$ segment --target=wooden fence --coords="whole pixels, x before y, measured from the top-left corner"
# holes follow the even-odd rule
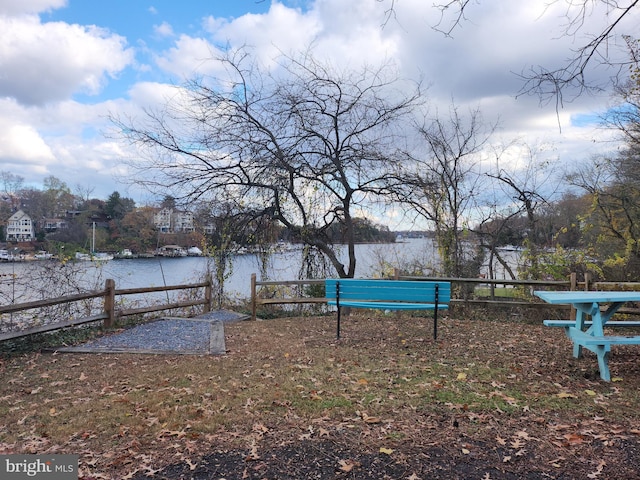
[[[83,300],[98,298],[103,298],[103,307],[101,312],[90,316],[53,323],[49,323],[21,330],[5,332],[0,334],[0,341],[11,339],[88,323],[102,320],[105,328],[112,328],[118,319],[123,317],[192,306],[202,305],[204,312],[209,312],[211,307],[212,293],[212,283],[210,279],[200,283],[168,286],[122,289],[116,289],[115,280],[107,279],[103,290],[93,291],[51,299],[0,306],[0,315],[69,303],[77,302]],[[121,296],[177,290],[187,290],[204,288],[204,294],[202,298],[148,306],[140,308],[116,309],[116,296]]]
[[[103,290],[93,291],[51,299],[0,306],[0,315],[96,298],[103,298],[103,307],[101,312],[94,315],[53,323],[49,323],[17,331],[0,333],[0,341],[84,324],[102,320],[105,328],[112,328],[118,319],[123,317],[186,307],[202,305],[204,312],[210,312],[212,297],[212,283],[210,279],[200,283],[169,286],[122,289],[117,289],[114,280],[107,279]],[[401,276],[396,272],[395,279],[426,281],[432,280],[449,281],[462,292],[477,291],[476,287],[485,287],[489,293],[481,296],[471,295],[451,299],[452,304],[474,304],[512,307],[516,306],[542,308],[551,308],[531,295],[531,291],[548,288],[562,290],[640,290],[640,282],[591,282],[588,274],[583,282],[578,282],[575,273],[566,281],[539,281],[529,280],[441,278],[408,276]],[[258,306],[278,304],[324,304],[328,301],[325,297],[307,296],[286,297],[275,295],[273,290],[280,290],[284,287],[324,286],[324,279],[293,280],[283,281],[257,281],[256,274],[251,275],[251,319],[256,319]],[[116,297],[130,295],[177,290],[186,290],[204,288],[204,298],[160,304],[139,308],[116,308]],[[511,289],[517,287],[526,294],[514,298],[498,295],[499,286]],[[638,309],[620,309],[620,313],[640,313]],[[271,287],[268,297],[261,290],[266,287]]]
[[[572,273],[567,280],[524,280],[469,278],[451,278],[435,277],[403,276],[396,270],[393,279],[404,280],[427,281],[448,281],[452,283],[453,291],[463,292],[462,296],[451,299],[451,304],[467,305],[471,304],[501,307],[553,308],[557,310],[567,309],[571,318],[575,318],[575,310],[569,306],[550,306],[532,295],[532,291],[546,289],[565,290],[640,290],[640,282],[593,282],[589,274],[585,275],[584,281],[578,281],[576,273]],[[256,320],[258,307],[262,305],[287,304],[303,304],[326,303],[327,298],[306,296],[290,297],[275,296],[275,292],[279,288],[267,288],[268,296],[262,292],[262,287],[296,287],[316,285],[325,285],[323,280],[258,281],[255,273],[251,275],[251,319]],[[522,294],[516,298],[497,294],[499,286],[509,289],[518,288]],[[469,294],[467,292],[477,292],[476,287],[486,287],[489,293],[485,295]],[[640,313],[640,309],[632,308],[619,309],[619,313]]]

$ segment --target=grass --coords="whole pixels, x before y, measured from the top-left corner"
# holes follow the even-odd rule
[[[225,325],[227,356],[23,353],[5,356],[0,366],[0,452],[40,453],[50,451],[81,455],[81,471],[93,478],[121,478],[154,465],[183,461],[194,462],[212,449],[221,448],[252,452],[257,445],[264,449],[309,439],[343,441],[367,449],[389,448],[395,450],[440,442],[457,445],[461,438],[489,445],[489,450],[509,448],[501,443],[523,431],[538,440],[524,442],[536,456],[530,468],[558,469],[547,462],[562,456],[561,467],[574,472],[571,461],[623,436],[636,439],[640,422],[640,365],[637,348],[621,347],[612,354],[611,366],[614,382],[599,381],[595,357],[588,352],[582,360],[572,359],[570,344],[560,329],[550,329],[533,322],[442,318],[437,343],[430,338],[431,319],[405,315],[377,317],[370,312],[350,316],[345,322],[342,341],[336,343],[333,317],[290,318]],[[586,461],[582,468],[591,473],[595,467]]]

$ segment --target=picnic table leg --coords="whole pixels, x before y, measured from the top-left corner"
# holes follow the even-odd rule
[[[585,320],[584,315],[585,315],[582,309],[576,304],[576,328],[582,331],[584,330],[584,324]],[[582,354],[582,346],[574,341],[573,344],[573,354],[574,358],[581,358]],[[568,335],[568,328],[567,333]]]
[[[610,349],[608,345],[606,346],[598,346],[596,354],[597,354],[598,362],[600,373],[600,377],[604,380],[608,382],[611,380],[610,372],[608,364]]]

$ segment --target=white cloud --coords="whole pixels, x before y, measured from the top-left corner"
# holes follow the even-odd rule
[[[37,16],[22,16],[14,17],[0,16],[0,29],[3,33],[0,45],[0,63],[2,67],[0,78],[0,96],[12,97],[27,105],[42,105],[48,102],[67,99],[76,93],[98,94],[106,81],[106,77],[114,77],[133,60],[133,51],[126,48],[126,42],[124,38],[94,26],[71,25],[60,22],[41,23]]]
[[[394,2],[396,16],[385,23],[385,12],[390,3],[373,0],[310,0],[308,10],[289,8],[275,0],[265,14],[245,14],[234,18],[209,17],[192,19],[186,32],[172,19],[155,18],[154,38],[126,39],[108,30],[92,26],[44,21],[36,14],[65,6],[68,0],[0,0],[0,168],[23,176],[54,175],[69,183],[97,181],[110,194],[113,173],[126,174],[121,158],[133,155],[100,133],[110,126],[106,118],[111,113],[136,117],[142,107],[153,107],[182,93],[172,83],[179,84],[196,74],[216,75],[218,66],[212,60],[225,47],[251,46],[266,66],[282,53],[295,54],[311,45],[317,58],[341,68],[364,63],[375,64],[391,58],[406,78],[424,77],[431,111],[447,111],[452,101],[463,109],[480,107],[487,123],[500,122],[499,135],[507,141],[515,137],[533,144],[555,144],[551,154],[571,163],[588,157],[597,148],[595,140],[609,136],[589,126],[571,124],[571,117],[596,113],[606,107],[604,98],[585,96],[566,106],[558,118],[552,106],[541,110],[536,97],[515,97],[523,84],[516,74],[532,65],[561,66],[582,38],[559,37],[563,20],[556,4],[543,13],[545,0],[520,2],[469,2],[468,18],[450,39],[432,28],[440,19],[432,1],[404,0]],[[134,72],[140,79],[122,89],[129,97],[96,100],[94,106],[70,100],[79,93],[94,95],[105,91],[104,86]],[[157,39],[171,39],[172,47],[154,54],[152,49]],[[587,25],[592,32],[606,19],[606,15],[589,16]],[[135,63],[134,54],[144,51],[155,60],[142,66]],[[201,20],[205,34],[197,36],[191,27]],[[127,40],[140,42],[138,51],[128,47]],[[593,72],[606,79],[606,72]],[[158,14],[153,6],[147,12]]]
[[[220,21],[212,17],[206,20],[205,26],[212,35],[212,41],[219,45],[229,44],[236,48],[246,45],[251,46],[260,60],[267,65],[283,52],[288,53],[306,48],[322,28],[314,14],[304,14],[300,11],[288,8],[278,3],[273,3],[267,13],[262,15],[250,14],[244,15],[232,21]]]
[[[22,170],[26,165],[30,166],[25,168],[33,168],[34,165],[40,167],[55,160],[55,158],[51,150],[34,127],[23,123],[8,122],[5,120],[0,122],[0,156],[3,160],[2,163],[7,164],[20,165]]]
[[[154,31],[158,36],[163,37],[171,37],[175,34],[174,33],[172,26],[167,22],[163,22],[159,25],[154,25]]]
[[[67,0],[2,0],[0,3],[0,15],[4,14],[8,15],[29,14],[47,11],[63,7],[67,5]]]
[[[218,51],[206,39],[200,38],[195,38],[185,35],[180,35],[174,46],[157,57],[156,62],[159,68],[173,75],[176,81],[181,82],[192,77],[197,73],[210,73],[210,69],[215,67],[212,64],[211,59],[216,57]]]

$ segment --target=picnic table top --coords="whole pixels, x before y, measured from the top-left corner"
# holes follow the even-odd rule
[[[640,301],[640,292],[632,291],[534,291],[535,295],[550,304],[565,304],[588,303],[596,302],[597,303],[614,303],[632,301]]]

